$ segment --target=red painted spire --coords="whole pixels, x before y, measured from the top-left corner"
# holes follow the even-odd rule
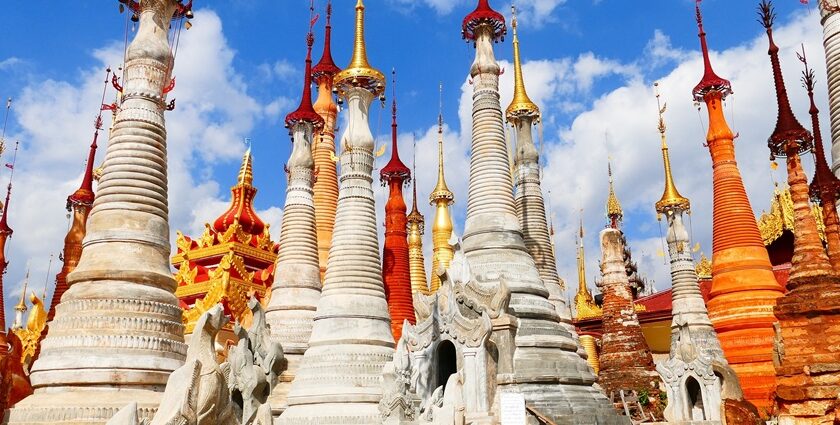
[[[693,94],[696,101],[702,101],[706,94],[713,91],[720,93],[722,99],[732,93],[731,85],[729,81],[718,76],[713,69],[710,59],[706,38],[706,34],[703,27],[702,16],[700,8],[700,4],[702,0],[696,0],[696,17],[704,62],[704,76],[694,89]]]
[[[0,236],[7,238],[12,236],[13,231],[8,224],[7,217],[12,187],[12,180],[14,172],[14,169],[19,142],[16,142],[12,163],[7,165],[11,170],[5,201],[3,208],[2,216],[0,216]]]
[[[810,186],[810,193],[811,199],[815,202],[821,202],[821,192],[824,191],[831,196],[836,197],[840,191],[840,181],[831,171],[826,159],[823,144],[819,122],[819,111],[814,101],[815,72],[808,66],[803,47],[803,53],[798,56],[805,66],[803,73],[802,81],[807,91],[810,102],[810,106],[809,113],[811,118],[814,141],[815,173]]]
[[[489,24],[493,29],[493,41],[503,41],[507,31],[504,16],[491,8],[489,4],[489,0],[479,0],[477,7],[474,11],[467,15],[463,21],[462,28],[462,37],[466,40],[475,41],[476,37],[475,31],[481,24]]]
[[[111,71],[109,67],[106,71],[105,86],[100,104],[102,105],[94,123],[95,130],[92,143],[90,147],[84,175],[80,187],[72,194],[67,199],[67,210],[69,211],[73,205],[79,205],[92,206],[95,196],[93,189],[93,172],[97,147],[97,142],[99,133],[102,129],[103,120],[102,119],[102,111],[106,109],[104,102],[105,96],[110,78]]]
[[[244,156],[238,179],[238,184],[231,188],[232,197],[230,206],[226,212],[216,219],[213,226],[214,230],[219,233],[225,233],[234,222],[238,221],[242,230],[248,234],[256,236],[262,235],[265,228],[264,222],[259,218],[254,210],[253,203],[257,190],[253,185],[252,155],[251,157],[250,147]]]
[[[768,141],[772,155],[781,156],[787,155],[785,150],[790,141],[798,141],[798,153],[807,152],[812,148],[813,137],[798,121],[792,111],[785,86],[778,55],[779,47],[774,43],[772,28],[776,15],[771,2],[763,0],[759,6],[759,20],[766,30],[769,43],[768,53],[771,60],[778,106],[778,112],[776,126]]]
[[[314,36],[312,30],[317,17],[310,19],[310,28],[306,38],[307,48],[307,52],[304,79],[304,85],[301,100],[297,110],[287,115],[285,121],[285,127],[290,128],[299,123],[304,122],[312,124],[315,129],[319,129],[323,127],[324,123],[324,119],[318,114],[314,110],[311,97],[312,73],[312,65],[311,52],[314,41]],[[311,12],[314,10],[310,7]]]
[[[402,162],[399,156],[398,147],[397,116],[396,94],[392,95],[392,155],[390,160],[380,171],[380,178],[383,183],[393,180],[399,180],[401,183],[409,179],[411,175],[410,169]],[[395,93],[395,71],[392,71],[392,89]]]
[[[326,23],[325,30],[324,49],[320,61],[316,64],[312,70],[312,77],[317,81],[323,78],[332,78],[342,70],[334,63],[331,52],[331,15],[332,9],[330,0],[328,1],[326,11]]]

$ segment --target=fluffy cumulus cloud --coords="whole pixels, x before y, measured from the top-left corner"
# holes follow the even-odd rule
[[[39,289],[45,276],[50,284],[60,264],[56,260],[48,276],[46,252],[53,250],[56,255],[61,248],[68,220],[64,210],[64,200],[79,184],[93,131],[94,118],[103,87],[104,69],[108,66],[115,68],[122,62],[122,44],[108,44],[92,53],[98,64],[67,81],[49,80],[37,82],[25,87],[14,103],[13,112],[19,128],[19,134],[8,135],[7,139],[24,141],[19,152],[10,211],[10,222],[18,231],[10,242],[7,256],[14,259],[6,276],[6,307],[16,304],[27,264],[31,267],[32,285]],[[182,34],[174,73],[177,83],[171,97],[177,98],[175,110],[167,113],[170,216],[173,239],[177,228],[188,234],[200,233],[204,222],[224,211],[229,197],[227,188],[235,175],[221,183],[214,181],[209,164],[236,163],[245,149],[243,140],[258,119],[263,119],[273,106],[264,106],[248,95],[244,77],[233,68],[234,52],[225,39],[221,19],[212,11],[200,10],[196,12],[196,26]],[[283,212],[280,208],[273,207],[259,212],[277,233]],[[107,133],[100,136],[97,164],[101,163],[107,144]],[[282,75],[282,66],[276,65],[272,71]],[[282,106],[284,99],[274,101]],[[114,95],[111,89],[107,102]]]

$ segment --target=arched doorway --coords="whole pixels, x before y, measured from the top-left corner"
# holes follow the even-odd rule
[[[694,377],[690,376],[686,378],[685,386],[686,386],[685,390],[688,397],[688,403],[689,415],[692,420],[705,420],[704,403],[703,398],[702,389],[698,381]]]
[[[457,373],[457,360],[456,347],[449,341],[445,340],[440,343],[436,349],[436,384],[434,388],[441,386],[445,386],[448,379],[451,375]]]

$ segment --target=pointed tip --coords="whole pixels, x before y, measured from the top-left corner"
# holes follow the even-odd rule
[[[704,74],[701,80],[695,87],[692,92],[695,101],[702,101],[707,94],[713,92],[721,93],[722,99],[732,93],[731,83],[727,80],[718,76],[715,72],[712,67],[706,36],[703,25],[702,14],[700,8],[700,4],[702,0],[696,0],[695,10],[699,34],[698,35],[701,43],[701,50],[704,62]]]
[[[243,156],[242,162],[238,177],[238,184],[243,185],[249,186],[253,184],[253,166],[252,164],[253,160],[251,152],[251,147],[249,146]]]

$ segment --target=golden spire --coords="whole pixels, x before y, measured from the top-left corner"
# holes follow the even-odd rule
[[[449,190],[445,181],[444,170],[443,139],[442,97],[442,82],[439,86],[440,94],[440,101],[438,123],[438,178],[436,186],[430,196],[430,203],[435,204],[439,201],[447,201],[447,205],[451,205],[454,200],[454,194]]]
[[[252,161],[251,150],[250,145],[243,157],[242,164],[239,172],[238,181],[238,185],[244,185],[251,186],[253,183],[253,176]]]
[[[690,201],[679,193],[673,180],[669,155],[669,150],[666,141],[666,126],[664,120],[664,114],[668,104],[661,104],[658,83],[654,84],[659,115],[659,121],[658,128],[661,139],[661,147],[664,164],[665,176],[665,187],[664,192],[661,198],[655,205],[657,213],[662,214],[670,210],[686,211],[690,209]]]
[[[380,71],[374,68],[369,64],[366,52],[366,47],[364,35],[364,15],[365,7],[362,0],[358,0],[355,9],[355,30],[354,49],[351,61],[349,65],[335,76],[335,84],[339,90],[345,90],[350,87],[362,87],[368,90],[376,96],[383,95],[385,88],[385,77]]]
[[[416,140],[414,145],[413,176],[412,184],[413,188],[413,196],[411,212],[407,215],[408,229],[409,264],[412,293],[417,293],[428,294],[429,290],[425,266],[422,237],[424,233],[424,216],[419,212],[417,204],[416,169]]]
[[[607,217],[611,219],[610,227],[617,228],[618,223],[623,219],[623,211],[614,190],[613,180],[611,168],[611,160],[608,156],[609,192],[607,202]]]
[[[514,60],[515,82],[513,98],[511,103],[506,110],[506,117],[508,121],[513,121],[522,117],[526,117],[539,118],[540,114],[539,108],[528,96],[525,88],[521,63],[520,46],[517,29],[518,25],[516,14],[516,8],[511,6],[512,13],[513,43]]]
[[[578,288],[574,299],[576,312],[575,311],[575,319],[580,320],[602,316],[602,310],[595,302],[594,298],[588,287],[586,282],[585,261],[584,244],[583,240],[584,234],[582,222],[583,211],[581,209],[581,215],[579,231],[578,235],[576,235],[577,249]]]
[[[27,266],[27,271],[25,276],[24,285],[21,294],[20,300],[15,309],[17,311],[22,313],[26,311],[27,307],[25,301],[25,297],[29,279],[29,274],[30,272]]]

